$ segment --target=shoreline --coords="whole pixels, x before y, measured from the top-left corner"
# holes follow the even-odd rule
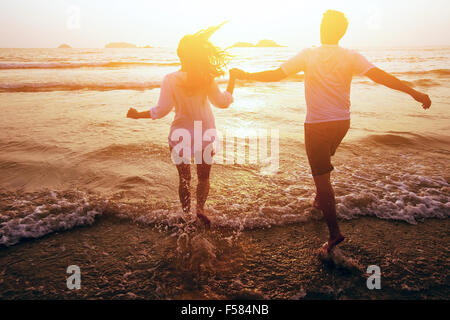
[[[229,231],[219,229],[208,231],[199,229],[190,234],[191,248],[188,255],[180,255],[180,238],[174,237],[172,233],[114,217],[101,217],[93,226],[76,228],[66,232],[50,234],[39,239],[24,241],[10,248],[0,247],[0,299],[201,299],[407,299],[447,299],[450,294],[448,272],[450,265],[450,252],[448,245],[450,220],[429,219],[416,225],[365,217],[341,222],[342,229],[348,240],[339,247],[346,256],[357,261],[363,270],[357,271],[322,263],[317,257],[316,250],[325,241],[326,231],[323,221],[311,221],[300,224],[243,232],[236,236]],[[365,268],[370,265],[380,265],[382,290],[367,290]],[[69,291],[66,286],[67,266],[75,264],[81,266],[81,290]]]

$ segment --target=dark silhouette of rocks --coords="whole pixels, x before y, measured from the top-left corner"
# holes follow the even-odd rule
[[[256,45],[251,43],[245,42],[238,42],[233,45],[232,48],[247,48],[251,47],[262,48],[267,48],[272,47],[270,48],[279,47],[285,47],[280,45],[279,44],[272,40],[260,40]]]

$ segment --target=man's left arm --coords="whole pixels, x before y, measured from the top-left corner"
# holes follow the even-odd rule
[[[376,83],[381,84],[385,86],[394,90],[400,91],[408,94],[421,104],[424,109],[429,109],[431,106],[431,101],[428,95],[420,92],[414,89],[403,82],[399,79],[392,75],[380,69],[375,67],[366,72],[365,75],[369,78]]]

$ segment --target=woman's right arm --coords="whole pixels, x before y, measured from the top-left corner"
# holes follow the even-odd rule
[[[174,103],[172,97],[172,93],[168,76],[166,76],[163,80],[161,84],[160,95],[159,100],[157,105],[149,110],[141,112],[138,112],[135,108],[130,108],[127,114],[127,118],[138,119],[148,119],[150,118],[156,120],[165,117],[173,109]]]
[[[151,114],[150,111],[148,111],[138,112],[135,108],[131,108],[128,110],[127,117],[127,118],[136,119],[151,118]]]

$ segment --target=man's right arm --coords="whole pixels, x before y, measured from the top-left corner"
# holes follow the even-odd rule
[[[277,82],[282,80],[286,78],[287,76],[281,68],[277,68],[279,69],[253,73],[248,73],[238,69],[233,69],[238,79],[247,80],[251,80],[263,82]]]
[[[248,73],[238,69],[236,74],[238,79],[247,80],[251,80],[263,82],[277,82],[282,80],[286,78],[290,75],[293,75],[305,70],[307,57],[309,50],[305,49],[287,61],[282,64],[279,69],[253,73]]]
[[[392,75],[378,68],[371,68],[365,75],[369,78],[376,83],[381,84],[389,88],[406,93],[413,97],[417,101],[421,103],[424,109],[429,109],[431,105],[431,101],[429,96],[414,89],[407,85],[399,79]]]

